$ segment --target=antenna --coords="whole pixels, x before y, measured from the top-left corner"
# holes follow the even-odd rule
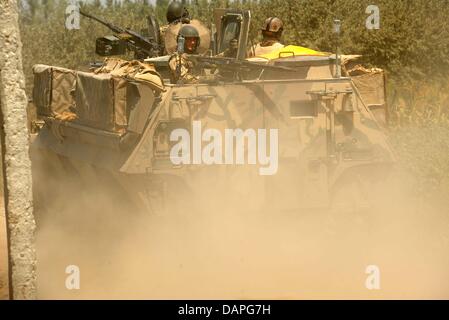
[[[336,78],[340,78],[341,76],[341,65],[340,61],[339,44],[341,29],[341,21],[338,19],[336,19],[332,22],[334,22],[334,26],[333,30],[335,34],[336,40]]]

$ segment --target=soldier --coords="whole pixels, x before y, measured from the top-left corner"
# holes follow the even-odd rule
[[[237,58],[238,48],[238,39],[235,39],[235,38],[229,41],[229,47],[223,52],[217,55],[219,57]]]
[[[277,50],[281,49],[285,46],[279,42],[283,32],[283,24],[282,20],[276,17],[271,17],[266,19],[263,26],[262,30],[261,30],[263,38],[262,42],[261,42],[255,46],[253,46],[249,56],[252,57],[270,53]]]
[[[200,43],[200,36],[196,28],[188,24],[181,28],[178,34],[177,41],[179,46],[177,51],[170,57],[169,62],[172,83],[196,83],[199,79],[199,74],[198,70],[195,70],[195,66],[193,62],[187,58],[189,54],[197,54]]]
[[[168,24],[160,27],[160,34],[161,38],[164,43],[164,54],[168,54],[165,47],[165,36],[166,32],[171,26],[179,24],[190,24],[190,15],[187,9],[183,3],[176,1],[172,1],[168,6],[167,10],[166,17]]]
[[[181,2],[173,1],[169,4],[167,11],[166,17],[169,24],[173,24],[180,23],[186,24],[190,23],[190,15],[186,7]]]

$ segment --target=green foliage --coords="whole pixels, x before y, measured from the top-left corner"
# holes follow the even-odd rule
[[[213,0],[192,0],[189,9],[192,15],[210,26],[212,22],[213,9],[219,7],[249,8],[253,14],[250,35],[253,42],[259,37],[259,30],[264,20],[269,16],[278,16],[285,22],[284,43],[295,44],[325,51],[335,51],[335,40],[332,30],[333,19],[337,18],[342,21],[342,32],[340,44],[343,53],[363,55],[366,63],[386,69],[396,79],[403,80],[437,78],[445,77],[449,71],[449,6],[447,0],[379,0],[375,2],[380,8],[381,25],[379,30],[369,30],[364,26],[368,15],[365,11],[371,0],[259,0],[235,1]],[[54,63],[69,66],[81,65],[95,57],[93,53],[94,41],[97,36],[109,33],[106,29],[93,22],[83,18],[80,30],[69,31],[64,26],[67,0],[44,0],[40,2],[29,0],[29,10],[23,10],[22,19],[22,34],[25,45],[25,57],[30,57],[33,62]],[[169,0],[157,0],[155,8],[144,1],[123,1],[109,0],[107,7],[101,7],[99,1],[86,5],[86,9],[120,25],[140,30],[145,27],[145,16],[151,12],[155,14],[161,24],[165,24],[165,13]]]
[[[259,26],[265,17],[275,15],[283,19],[285,24],[284,42],[302,45],[325,51],[335,51],[335,40],[332,31],[333,20],[339,18],[342,22],[342,33],[340,43],[342,52],[348,54],[360,54],[364,56],[367,63],[388,70],[392,76],[405,80],[416,79],[425,79],[429,77],[446,77],[449,71],[449,25],[447,17],[449,16],[449,6],[447,0],[381,0],[375,1],[380,10],[380,30],[368,30],[365,25],[368,15],[364,10],[373,2],[368,0],[323,0],[319,1],[305,0],[261,0],[255,11],[255,21]],[[245,6],[255,6],[252,2]]]
[[[391,140],[399,156],[399,160],[404,168],[411,172],[418,181],[415,187],[416,195],[427,198],[431,197],[446,201],[449,190],[449,82],[411,81],[406,85],[394,84],[390,96],[390,120]]]
[[[427,198],[431,197],[446,200],[449,189],[449,127],[441,125],[433,125],[431,126],[414,126],[394,128],[391,134],[391,139],[403,166],[418,180],[414,188],[417,196]]]

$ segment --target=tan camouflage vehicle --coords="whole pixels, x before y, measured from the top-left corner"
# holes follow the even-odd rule
[[[367,186],[366,182],[376,180],[395,160],[384,131],[386,108],[383,71],[378,69],[365,69],[356,63],[356,56],[342,56],[338,61],[334,55],[319,53],[297,54],[286,49],[274,59],[246,61],[250,15],[249,11],[217,10],[216,15],[216,52],[223,52],[232,38],[240,40],[236,58],[193,57],[208,70],[199,84],[171,84],[167,78],[167,57],[157,57],[144,62],[107,59],[104,65],[93,72],[84,72],[43,65],[35,65],[34,102],[38,116],[33,126],[37,130],[32,146],[33,171],[36,177],[36,197],[44,206],[64,191],[57,183],[75,178],[84,180],[82,188],[97,186],[100,180],[138,206],[152,212],[191,212],[195,210],[218,208],[279,211],[315,207],[328,207],[344,191],[345,182],[354,181],[358,192]],[[192,154],[186,154],[192,161],[173,161],[173,149],[178,142],[171,140],[176,129],[189,133],[189,141],[185,146],[205,150],[213,135],[224,155],[225,143],[232,140],[231,154],[238,153],[237,147],[243,147],[244,163],[212,154],[213,164]],[[277,129],[277,139],[266,154],[251,154],[250,144],[265,139],[257,134],[262,130]],[[261,174],[261,167],[267,166],[266,158],[270,152],[277,152],[276,167],[271,174]],[[231,131],[231,140],[219,140]],[[50,186],[53,192],[43,191]],[[241,143],[236,140],[240,133]]]

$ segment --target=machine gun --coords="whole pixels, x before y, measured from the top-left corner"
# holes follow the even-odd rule
[[[114,25],[92,15],[80,10],[80,14],[88,18],[98,22],[110,29],[117,35],[113,36],[109,36],[98,38],[96,41],[96,53],[101,56],[109,56],[126,54],[125,53],[127,49],[134,52],[137,59],[143,59],[159,56],[161,49],[159,44],[154,39],[145,37],[134,31]]]
[[[241,75],[249,73],[257,72],[261,75],[265,70],[270,71],[280,72],[297,73],[298,69],[282,66],[270,65],[244,60],[240,60],[235,58],[223,57],[209,57],[197,55],[189,55],[189,59],[195,62],[197,66],[208,69],[217,69],[227,78],[231,76],[234,78],[240,79],[245,78]]]

